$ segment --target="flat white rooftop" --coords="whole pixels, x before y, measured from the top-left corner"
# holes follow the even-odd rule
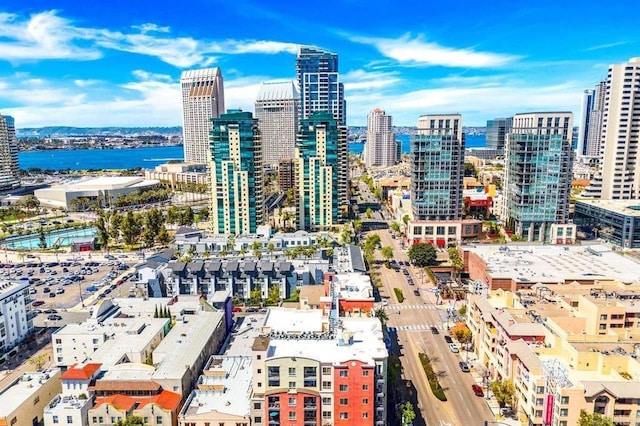
[[[201,355],[203,347],[218,328],[224,327],[224,314],[215,312],[201,312],[197,315],[189,315],[185,317],[185,322],[178,321],[153,352],[153,363],[159,365],[153,376],[154,380],[181,378],[184,374],[185,366],[195,366],[197,358]]]
[[[173,316],[180,316],[183,311],[197,312],[203,309],[198,296],[181,295],[170,306],[171,298],[152,298],[145,300],[141,298],[116,298],[112,301],[120,307],[122,313],[129,315],[136,316],[153,317],[157,307],[162,307],[167,306]]]
[[[640,200],[576,200],[578,202],[590,205],[627,216],[640,217]]]
[[[337,291],[340,299],[354,300],[373,299],[373,289],[370,278],[368,275],[352,272],[350,273],[342,273],[337,275]]]
[[[195,389],[182,412],[188,416],[207,413],[215,411],[238,416],[248,416],[250,411],[250,403],[252,372],[252,356],[214,356],[209,361],[198,381]]]
[[[612,279],[631,284],[640,282],[640,262],[629,256],[625,256],[613,251],[605,245],[579,246],[527,245],[508,244],[510,245],[485,245],[463,246],[463,248],[480,256],[486,264],[488,273],[494,278],[509,278],[523,282],[563,283],[567,280],[592,279]]]
[[[3,418],[11,414],[22,404],[35,394],[48,382],[52,380],[59,381],[60,369],[50,369],[43,372],[31,372],[25,373],[21,376],[11,385],[4,389],[0,390],[0,418]]]

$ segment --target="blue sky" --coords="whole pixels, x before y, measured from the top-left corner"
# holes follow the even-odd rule
[[[405,2],[345,0],[306,1],[228,0],[166,1],[9,0],[0,4],[0,113],[14,115],[18,128],[51,125],[90,126],[172,126],[181,124],[179,78],[182,69],[219,66],[224,76],[226,107],[251,111],[261,81],[273,79],[292,79],[295,75],[295,52],[299,44],[320,46],[338,53],[347,102],[347,125],[364,125],[368,111],[380,106],[393,116],[395,125],[415,125],[420,114],[460,112],[465,125],[484,125],[487,119],[532,110],[570,110],[579,115],[581,93],[606,76],[608,65],[640,55],[640,32],[636,23],[640,5],[635,1],[537,1],[523,7],[512,1]]]

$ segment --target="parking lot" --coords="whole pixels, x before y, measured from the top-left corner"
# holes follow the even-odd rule
[[[78,256],[59,262],[51,260],[41,261],[35,254],[25,257],[24,262],[12,264],[0,264],[0,278],[29,282],[34,314],[34,326],[56,326],[58,321],[67,320],[67,310],[81,303],[86,306],[102,298],[110,296],[117,297],[127,297],[129,290],[128,279],[132,273],[124,274],[135,261],[127,258],[119,258],[108,255],[108,258],[91,260]]]

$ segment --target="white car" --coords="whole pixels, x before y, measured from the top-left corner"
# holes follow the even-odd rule
[[[458,346],[454,343],[450,343],[449,345],[450,349],[453,353],[458,353],[459,351],[459,350]]]
[[[387,299],[382,299],[381,303],[383,307],[384,306],[388,306],[389,304],[389,303]]]

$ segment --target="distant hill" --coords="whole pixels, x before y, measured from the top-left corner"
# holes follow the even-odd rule
[[[178,126],[172,127],[108,127],[90,128],[76,127],[54,126],[49,127],[35,128],[25,128],[17,129],[16,133],[17,137],[23,138],[32,137],[66,137],[77,136],[81,137],[92,136],[147,136],[156,135],[167,136],[182,135],[182,127]]]

